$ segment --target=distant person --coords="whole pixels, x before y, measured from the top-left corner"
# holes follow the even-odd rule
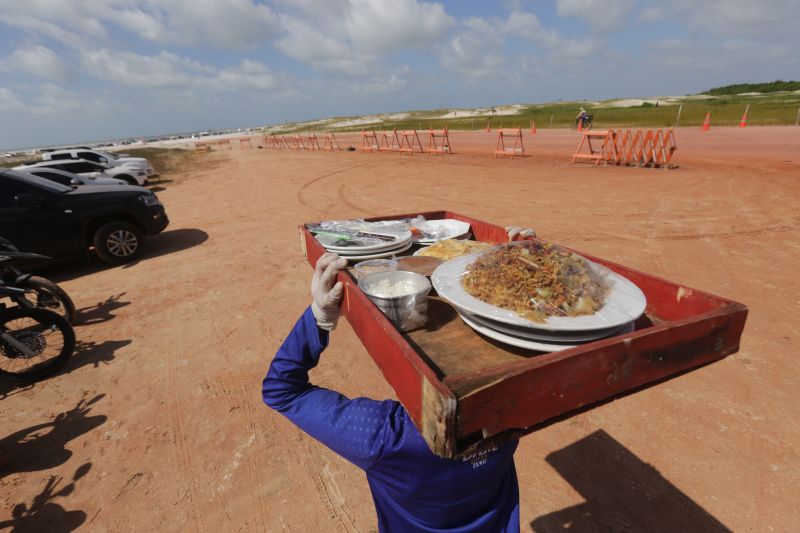
[[[585,126],[588,116],[588,112],[587,114],[586,110],[582,107],[581,106],[580,111],[576,117],[575,121],[575,125],[577,128],[580,123],[581,127]]]
[[[401,404],[390,400],[378,401],[366,398],[349,399],[336,392],[310,384],[307,373],[317,365],[340,315],[339,303],[343,293],[343,283],[335,282],[338,271],[347,265],[347,260],[327,252],[317,262],[311,282],[312,304],[303,314],[278,351],[263,382],[262,392],[265,403],[286,416],[301,429],[365,471],[373,497],[380,531],[409,533],[416,532],[519,532],[519,492],[513,456],[518,444],[515,440],[461,459],[443,459],[433,454]],[[509,241],[518,235],[526,238],[534,235],[532,230],[508,227]]]

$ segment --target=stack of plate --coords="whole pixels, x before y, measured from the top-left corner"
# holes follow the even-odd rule
[[[603,306],[594,314],[572,317],[548,317],[545,322],[533,322],[512,311],[494,306],[476,298],[464,291],[461,280],[468,267],[480,254],[472,254],[453,259],[440,265],[432,275],[431,281],[438,294],[453,305],[464,322],[478,333],[502,343],[526,349],[547,352],[559,351],[597,340],[633,331],[633,323],[645,310],[646,298],[640,289],[629,280],[595,263],[589,262],[590,267],[606,276],[610,289]]]
[[[411,231],[404,231],[399,233],[394,234],[386,232],[385,237],[392,239],[375,244],[360,244],[359,239],[344,240],[322,235],[316,237],[327,251],[334,252],[349,260],[356,261],[390,257],[408,250],[413,245]]]
[[[470,229],[469,223],[454,219],[441,219],[439,220],[428,220],[420,225],[418,229],[422,231],[422,236],[415,238],[415,242],[424,246],[429,246],[441,240],[456,238],[462,237],[468,233]]]

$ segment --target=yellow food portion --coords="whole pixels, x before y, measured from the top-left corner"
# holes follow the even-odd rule
[[[483,251],[492,247],[491,244],[475,241],[450,239],[438,241],[438,242],[421,251],[416,255],[420,256],[433,257],[443,260],[447,260],[467,254]]]

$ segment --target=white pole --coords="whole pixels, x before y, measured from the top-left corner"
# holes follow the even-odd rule
[[[800,126],[800,108],[799,106],[798,111],[795,126]]]
[[[676,129],[679,125],[680,120],[682,111],[682,104],[680,104],[676,120],[675,127]]]

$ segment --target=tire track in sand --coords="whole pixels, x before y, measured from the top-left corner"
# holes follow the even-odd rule
[[[313,185],[322,180],[341,173],[354,169],[367,166],[367,162],[362,164],[354,165],[339,169],[316,177],[303,184],[296,194],[298,201],[304,206],[318,212],[326,212],[326,210],[321,209],[305,198],[306,191]]]
[[[194,521],[194,530],[198,532],[205,531],[197,503],[199,485],[196,471],[193,466],[184,433],[183,407],[177,377],[177,369],[174,351],[173,336],[170,335],[168,349],[168,381],[171,394],[168,402],[178,466],[180,472],[186,480],[187,486],[186,496],[189,498],[192,516]]]

